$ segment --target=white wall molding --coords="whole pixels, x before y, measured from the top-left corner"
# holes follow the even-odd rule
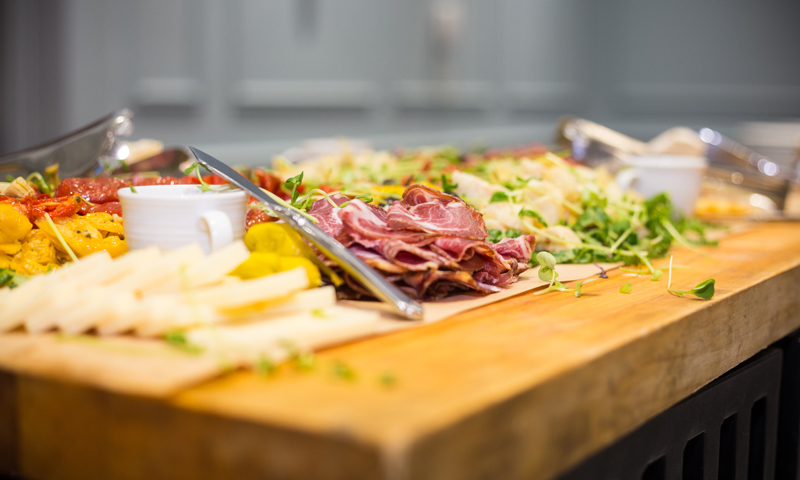
[[[621,85],[616,96],[615,109],[622,113],[670,113],[693,114],[751,114],[796,115],[800,110],[800,86],[780,85],[776,86],[760,85],[681,84],[663,83],[630,83]]]
[[[236,108],[251,109],[308,109],[312,108],[331,109],[369,109],[375,106],[378,98],[379,87],[376,83],[368,81],[269,80],[259,79],[246,79],[234,82],[230,94],[230,101]]]
[[[487,109],[492,105],[493,97],[492,86],[490,82],[476,81],[457,81],[445,82],[410,80],[397,82],[393,88],[393,98],[395,106],[404,109],[476,109],[480,110]]]
[[[202,101],[202,86],[200,81],[192,78],[143,78],[136,81],[133,91],[133,97],[136,105],[147,107],[197,107]]]
[[[562,113],[566,110],[577,110],[585,104],[586,98],[581,85],[576,82],[531,82],[519,81],[517,82],[508,82],[503,85],[503,95],[506,108],[515,111],[550,112]]]

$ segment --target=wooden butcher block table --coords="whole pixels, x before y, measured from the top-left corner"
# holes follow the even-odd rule
[[[711,302],[668,294],[666,273],[658,282],[611,272],[609,280],[588,284],[581,299],[567,293],[525,294],[462,314],[438,324],[328,349],[317,356],[319,366],[341,361],[353,368],[355,380],[342,380],[323,367],[307,372],[287,365],[271,377],[245,372],[230,374],[165,399],[134,397],[42,378],[8,374],[0,375],[0,450],[4,469],[14,468],[32,479],[272,478],[403,479],[553,478],[637,427],[800,326],[800,223],[765,223],[731,235],[706,257],[687,250],[675,250],[675,264],[691,267],[673,270],[673,288],[687,289],[708,278],[716,279],[717,293]],[[377,380],[388,370],[397,380],[388,386]],[[620,286],[632,282],[632,294],[620,294]]]

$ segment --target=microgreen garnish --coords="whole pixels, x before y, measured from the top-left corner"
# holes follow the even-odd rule
[[[171,345],[188,353],[197,354],[203,351],[202,347],[189,342],[184,332],[178,331],[173,331],[165,334],[164,336],[164,340]]]
[[[397,382],[397,378],[394,373],[389,371],[385,371],[379,376],[378,380],[381,385],[385,387],[391,387],[395,386]]]
[[[211,188],[209,184],[203,180],[200,170],[201,166],[205,170],[210,172],[207,167],[199,162],[195,162],[183,171],[185,175],[189,175],[194,174],[200,182],[199,189],[204,192],[210,191]]]
[[[632,292],[632,284],[630,283],[625,283],[620,289],[620,293],[624,293],[628,294]]]
[[[536,259],[540,265],[538,273],[540,280],[550,283],[546,289],[534,293],[534,295],[539,295],[547,293],[551,291],[570,292],[575,291],[575,289],[569,289],[556,279],[559,274],[555,271],[556,261],[554,256],[548,252],[538,252]]]
[[[604,268],[597,263],[595,261],[594,266],[595,266],[600,270],[599,277],[600,278],[604,279],[608,279],[608,277],[607,273]]]
[[[354,369],[343,362],[336,360],[333,365],[333,374],[338,378],[349,381],[355,380],[356,376]]]
[[[559,275],[555,272],[556,260],[554,256],[548,252],[542,251],[537,254],[537,261],[539,262],[540,266],[538,273],[539,278],[543,281],[552,281]]]
[[[582,293],[582,288],[585,284],[602,279],[604,278],[602,277],[594,277],[596,278],[591,278],[586,280],[577,282],[576,287],[574,290],[574,296],[577,298],[581,297]],[[567,291],[569,290],[564,290]]]
[[[690,290],[682,290],[668,289],[669,292],[681,297],[685,294],[691,294],[703,299],[710,300],[715,293],[715,279],[709,279],[700,283]]]
[[[301,352],[295,359],[295,363],[297,368],[301,370],[311,370],[315,368],[316,360],[315,355],[311,352]]]
[[[442,184],[442,188],[445,193],[453,193],[458,188],[458,184],[454,183],[450,183],[448,178],[447,178],[446,174],[442,174],[441,177]]]
[[[668,284],[667,291],[682,298],[684,294],[691,294],[707,300],[711,299],[715,293],[715,280],[711,278],[700,283],[690,290],[677,290],[671,289],[672,270],[673,256],[670,256],[670,259],[668,275]]]
[[[296,207],[297,200],[299,196],[299,193],[297,189],[302,183],[304,172],[299,172],[301,173],[297,175],[288,179],[284,182],[283,187],[287,189],[291,189],[290,204]]]
[[[270,376],[274,375],[277,369],[276,365],[273,361],[263,355],[259,357],[254,366],[255,372],[258,374],[266,376]]]
[[[0,269],[0,287],[7,287],[11,289],[18,287],[28,279],[28,276],[20,274],[8,268]]]
[[[355,199],[361,200],[362,201],[366,203],[369,203],[373,201],[373,197],[371,195],[365,194],[360,194],[355,196],[353,200],[350,200],[345,202],[340,205],[338,205],[338,208],[343,208],[347,206],[349,204]]]
[[[487,239],[488,241],[493,243],[497,243],[501,241],[503,237],[503,233],[501,230],[495,229],[488,229],[488,235]]]
[[[506,202],[509,201],[509,197],[507,193],[503,191],[498,191],[493,193],[490,199],[490,203],[502,202]]]
[[[133,184],[131,184],[130,187],[131,192],[136,193],[138,193]]]
[[[508,229],[503,235],[507,238],[515,238],[519,237],[523,235],[523,233],[518,230],[514,229]]]
[[[15,179],[15,177],[10,174],[7,174],[5,178],[6,182],[10,183],[14,181]]]
[[[49,214],[45,212],[44,216],[49,226],[53,231],[60,243],[66,252],[74,262],[78,262],[78,258],[70,247],[64,239],[59,230],[57,229],[55,224]]]
[[[313,317],[320,318],[326,318],[326,314],[323,308],[316,308],[312,309],[310,313]]]
[[[49,184],[41,174],[37,172],[33,172],[26,177],[26,182],[30,183],[36,186],[41,193],[53,196],[54,187]]]
[[[651,281],[658,281],[663,275],[663,270],[659,269],[655,269],[655,271],[653,275],[651,277]]]
[[[538,220],[545,227],[549,226],[547,221],[537,212],[533,210],[523,208],[518,215],[520,218],[525,217],[531,217]]]

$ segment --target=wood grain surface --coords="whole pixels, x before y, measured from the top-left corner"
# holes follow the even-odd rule
[[[18,376],[13,383],[17,402],[13,407],[17,412],[18,463],[23,474],[31,478],[371,478],[404,479],[553,478],[800,326],[800,224],[763,224],[725,239],[708,257],[686,250],[675,250],[675,263],[691,267],[673,271],[673,287],[687,289],[708,278],[716,278],[717,294],[710,302],[668,294],[666,274],[657,282],[613,272],[607,281],[588,284],[581,299],[568,294],[520,295],[426,327],[336,347],[319,353],[315,369],[306,372],[287,365],[270,378],[243,372],[205,383],[164,400],[138,398],[27,376]],[[356,373],[349,381],[331,373],[341,361]],[[388,371],[398,380],[389,387],[378,381]],[[619,293],[621,284],[632,282],[632,294]]]

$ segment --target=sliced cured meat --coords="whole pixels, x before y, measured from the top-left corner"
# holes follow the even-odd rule
[[[339,194],[330,195],[330,201],[324,198],[314,202],[308,212],[313,217],[317,220],[316,226],[323,230],[329,235],[335,238],[343,244],[348,244],[345,229],[339,214],[341,210],[339,206],[351,199]],[[331,205],[331,201],[337,205],[337,206]]]
[[[382,273],[402,290],[418,298],[437,298],[456,291],[473,291],[484,294],[496,292],[516,281],[520,272],[527,268],[534,240],[533,235],[514,239],[506,239],[496,245],[486,241],[487,232],[480,214],[456,197],[419,185],[407,188],[401,201],[393,203],[387,210],[339,195],[332,197],[336,206],[324,199],[315,202],[309,212],[318,221],[317,225],[330,235],[345,243],[352,252],[366,263]],[[371,296],[367,290],[345,275],[349,288],[348,292],[356,297]],[[343,208],[338,207],[345,202],[350,202]]]
[[[265,212],[259,208],[251,207],[247,209],[246,218],[246,229],[248,229],[254,225],[260,223],[273,222],[278,220],[278,219],[269,215]]]
[[[101,204],[96,204],[90,207],[88,213],[98,213],[102,212],[104,213],[115,214],[121,217],[122,213],[121,202],[108,202]]]
[[[521,263],[526,263],[530,260],[535,244],[535,237],[532,235],[525,235],[515,238],[505,238],[498,243],[493,245],[494,250],[501,255],[507,258],[514,258]]]
[[[492,257],[497,253],[488,242],[483,241],[457,237],[437,237],[431,245],[431,249],[443,255],[447,255],[455,262],[459,262],[470,259],[477,253],[488,257]]]
[[[408,243],[416,244],[434,236],[425,232],[403,231],[392,230],[388,227],[386,219],[377,214],[375,210],[360,200],[356,199],[351,201],[348,205],[339,211],[339,217],[344,225],[344,229],[356,242],[371,248],[370,243],[375,240],[386,239],[398,240]]]
[[[413,206],[434,201],[442,203],[461,202],[461,200],[457,197],[423,185],[416,184],[408,187],[404,192],[402,197],[405,204],[409,206]]]
[[[158,177],[147,177],[135,176],[132,180],[132,185],[137,186],[164,185],[189,184],[187,185],[196,184],[200,184],[200,180],[194,176],[186,176],[179,178],[170,176]]]
[[[350,246],[350,251],[370,266],[385,273],[394,274],[401,274],[406,272],[406,269],[388,260],[383,256],[381,254],[369,249],[356,245]]]
[[[421,271],[443,267],[457,267],[456,263],[449,258],[438,254],[426,246],[418,246],[395,240],[382,239],[370,242],[374,250],[380,253],[383,257],[408,271]]]
[[[396,202],[390,206],[387,212],[387,224],[390,229],[397,230],[408,230],[424,232],[433,234],[457,236],[482,240],[486,238],[488,234],[482,220],[478,221],[468,206],[462,202],[452,202],[444,203],[434,201],[407,207],[404,203]]]
[[[119,189],[129,186],[130,182],[124,180],[113,178],[67,178],[62,181],[55,193],[56,197],[79,195],[80,196],[92,203],[105,203],[120,200],[117,193]]]
[[[432,270],[425,272],[413,272],[409,273],[404,276],[404,282],[414,288],[417,297],[422,298],[434,296],[439,297],[451,292],[453,289],[458,288],[464,290],[474,290],[480,293],[494,293],[502,290],[498,287],[482,283],[478,281],[470,273],[462,271]],[[436,285],[440,282],[444,282],[444,284]]]
[[[470,215],[474,221],[465,233],[455,235],[474,237],[480,239],[484,239],[488,236],[482,216],[479,212],[457,197],[431,188],[423,185],[413,185],[404,190],[402,204],[406,206],[411,214],[421,217],[437,215],[435,207],[431,212],[431,207],[417,208],[426,205],[443,205],[454,208],[457,212],[450,212],[458,214],[459,220],[464,222],[461,226],[466,227],[466,212]],[[447,228],[456,229],[459,223],[450,223]]]

